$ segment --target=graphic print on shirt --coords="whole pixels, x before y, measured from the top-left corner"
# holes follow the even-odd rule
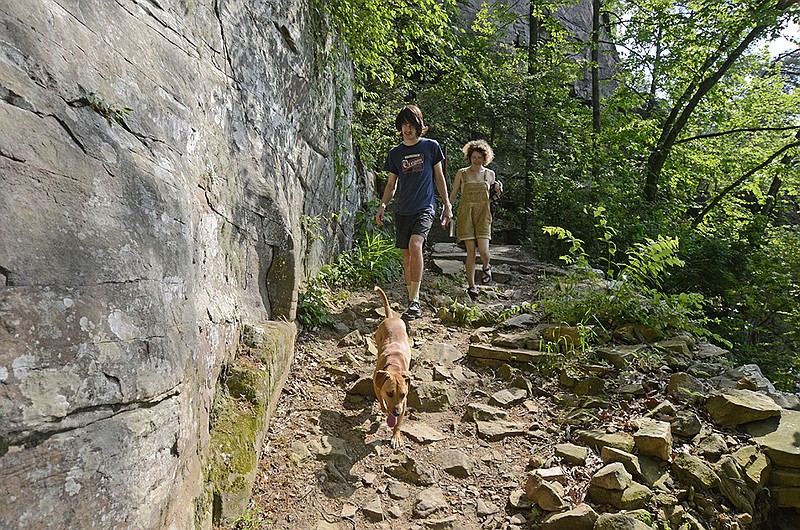
[[[409,173],[416,173],[421,172],[424,166],[424,154],[420,153],[408,154],[402,161],[401,168],[402,173],[406,174]]]

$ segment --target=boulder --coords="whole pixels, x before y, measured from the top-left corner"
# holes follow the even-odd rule
[[[452,385],[444,381],[420,381],[413,385],[408,397],[408,406],[424,412],[435,412],[447,409],[458,400],[456,391]]]
[[[597,503],[610,505],[619,510],[632,510],[645,507],[652,497],[653,493],[648,487],[632,481],[629,486],[623,490],[611,490],[592,485],[589,486],[587,493],[590,498]]]
[[[577,440],[586,445],[593,448],[599,453],[603,447],[610,447],[628,452],[632,451],[635,445],[633,436],[624,432],[612,433],[596,430],[591,430],[575,429],[574,436]]]
[[[697,403],[705,395],[705,388],[701,380],[687,373],[681,372],[672,375],[668,383],[667,390],[667,394],[679,402]]]
[[[595,523],[593,530],[653,530],[652,527],[639,520],[624,514],[614,514],[606,513],[600,515]]]
[[[747,431],[775,465],[795,469],[800,468],[800,445],[797,434],[800,430],[800,412],[796,411],[782,410],[779,417],[747,425]]]
[[[654,456],[666,461],[670,460],[672,448],[672,440],[671,427],[669,423],[648,418],[642,418],[639,422],[639,428],[634,435],[635,444],[640,454]]]
[[[211,528],[215,485],[206,482],[211,461],[212,405],[224,390],[223,368],[237,356],[243,325],[295,320],[301,278],[353,239],[354,214],[331,216],[331,212],[356,212],[375,187],[369,179],[356,173],[350,138],[348,66],[331,54],[330,32],[309,30],[323,25],[323,15],[303,1],[267,2],[55,2],[29,0],[2,2],[0,128],[0,338],[0,387],[0,492],[3,524],[11,528]],[[291,348],[269,363],[267,388],[279,388],[291,364]],[[268,422],[273,394],[267,394],[259,422]],[[308,234],[303,219],[328,219]],[[260,446],[236,464],[257,462]],[[252,431],[242,449],[257,443],[258,434]]]
[[[524,388],[513,387],[511,388],[503,389],[493,394],[489,399],[489,405],[508,408],[520,403],[528,396],[528,392]]]
[[[582,503],[570,510],[558,513],[549,513],[542,521],[541,530],[593,530],[598,515],[591,506]]]
[[[601,450],[601,459],[606,465],[615,462],[620,462],[631,475],[635,477],[640,477],[642,474],[642,470],[637,456],[621,450],[610,447],[603,447]]]
[[[731,454],[739,466],[744,470],[744,476],[747,481],[755,490],[759,490],[765,486],[769,482],[772,471],[772,466],[770,461],[764,453],[756,445],[745,445]]]
[[[565,463],[581,466],[585,465],[590,451],[585,447],[580,446],[568,443],[563,444],[556,444],[554,451],[555,456],[561,458]]]
[[[413,518],[426,518],[438,511],[446,509],[449,505],[443,491],[439,488],[435,487],[430,487],[420,492],[416,500],[413,510]]]
[[[535,473],[530,473],[525,486],[525,494],[528,499],[538,505],[542,510],[549,511],[560,511],[569,507],[569,503],[564,498],[565,492],[563,486],[557,482],[553,482],[545,480],[539,475]]]
[[[739,425],[781,415],[781,408],[770,398],[764,394],[750,390],[727,389],[713,394],[707,400],[706,407],[713,421],[720,425]]]
[[[733,457],[726,455],[720,461],[716,467],[717,474],[720,478],[720,490],[737,509],[743,512],[753,514],[755,505],[756,491],[748,487],[747,483],[744,479],[744,472]]]
[[[672,471],[683,483],[693,486],[698,489],[706,491],[719,486],[720,480],[714,471],[699,457],[692,455],[681,453],[675,457],[672,466]]]
[[[616,462],[608,464],[596,472],[590,480],[590,484],[604,489],[615,490],[624,490],[632,483],[632,476],[627,471],[622,463]]]
[[[463,452],[456,449],[448,449],[438,455],[438,461],[443,470],[458,478],[467,478],[472,474],[475,466],[473,461]]]
[[[676,413],[674,419],[670,422],[671,428],[671,432],[675,435],[686,438],[690,438],[700,433],[702,426],[698,415],[694,411],[688,410],[681,410]]]
[[[476,421],[477,433],[480,438],[490,441],[497,441],[510,436],[517,436],[525,433],[525,428],[521,425],[517,423],[501,420],[493,421]]]

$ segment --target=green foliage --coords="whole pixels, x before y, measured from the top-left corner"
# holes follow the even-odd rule
[[[797,274],[787,242],[797,227],[800,179],[797,117],[800,113],[796,54],[775,61],[757,45],[774,37],[787,20],[800,20],[800,4],[758,4],[743,0],[724,2],[603,1],[610,34],[602,39],[619,43],[616,70],[601,109],[601,132],[593,133],[590,107],[571,92],[577,80],[587,79],[582,43],[568,34],[553,16],[559,2],[541,1],[532,4],[543,38],[528,44],[526,33],[514,39],[509,30],[527,22],[525,11],[514,12],[510,3],[485,2],[474,19],[459,27],[458,3],[382,3],[377,0],[335,0],[325,5],[333,27],[344,39],[355,63],[356,89],[354,141],[366,168],[379,170],[388,149],[397,141],[393,121],[398,106],[409,101],[422,107],[431,135],[449,149],[451,175],[460,164],[459,146],[478,136],[491,142],[497,155],[492,167],[505,184],[505,195],[493,208],[495,241],[525,241],[543,260],[569,256],[583,272],[589,267],[601,268],[609,282],[577,274],[561,290],[577,298],[598,297],[592,304],[572,302],[569,313],[576,323],[632,318],[693,325],[697,308],[705,301],[711,330],[732,343],[737,356],[774,361],[784,373],[773,376],[787,382],[798,372],[787,352],[799,349],[794,334]],[[657,202],[643,199],[653,154],[666,156],[657,181]],[[372,205],[364,215],[364,233],[374,229]],[[586,312],[593,306],[609,313],[596,318]],[[679,234],[682,247],[674,251],[671,234]],[[541,228],[563,227],[562,237]],[[741,48],[751,32],[758,38]]]
[[[298,295],[297,320],[304,328],[311,329],[324,325],[333,325],[334,321],[329,311],[328,301],[330,290],[325,281],[317,276],[306,281],[303,288]]]
[[[440,316],[448,322],[464,327],[479,327],[485,325],[497,325],[518,314],[535,312],[537,304],[525,303],[500,310],[489,307],[473,304],[465,304],[456,299],[451,299],[449,305],[443,308]]]
[[[577,322],[576,327],[578,334],[578,338],[577,343],[571,335],[561,334],[556,334],[555,340],[542,338],[540,339],[538,349],[544,352],[558,354],[562,355],[561,365],[570,371],[574,371],[575,367],[588,364],[590,355],[592,352],[592,344],[596,342],[597,336],[594,326],[586,325],[582,322]]]
[[[124,120],[126,115],[133,111],[130,107],[107,103],[101,96],[91,91],[84,96],[89,106],[99,114],[104,117],[109,124],[115,122],[121,125],[125,125]]]
[[[563,240],[571,244],[566,254],[559,257],[567,265],[574,265],[580,268],[589,268],[589,257],[584,248],[584,241],[575,237],[570,231],[561,227],[553,226],[545,226],[542,230],[547,235],[556,237],[559,240]]]
[[[763,231],[764,238],[758,246],[749,246],[747,259],[742,261],[738,268],[743,277],[719,294],[719,304],[714,308],[715,330],[732,341],[734,357],[738,363],[756,362],[776,386],[787,391],[798,391],[798,379],[800,375],[800,359],[796,353],[800,348],[800,263],[800,235],[794,227],[777,227]]]
[[[385,212],[384,221],[384,225],[378,225],[375,221],[375,216],[380,205],[381,199],[376,197],[368,201],[365,206],[356,212],[355,223],[355,232],[359,234],[363,234],[371,236],[379,236],[386,241],[392,240],[395,236],[393,224],[393,217],[390,211]]]
[[[622,266],[619,275],[623,280],[642,287],[650,285],[660,286],[662,276],[666,274],[667,270],[673,267],[682,267],[686,264],[677,257],[678,245],[678,238],[660,238],[656,240],[647,239],[645,243],[637,243],[627,251],[628,262]]]
[[[460,303],[457,299],[452,299],[450,305],[444,308],[443,313],[439,315],[445,320],[453,323],[462,327],[476,327],[480,325],[479,322],[483,321],[481,309],[477,305]]]
[[[544,227],[543,232],[570,243],[570,249],[561,258],[567,265],[574,266],[574,273],[560,281],[553,282],[541,292],[543,310],[553,319],[573,324],[597,323],[606,329],[613,329],[627,323],[639,323],[658,329],[670,328],[687,330],[707,334],[694,320],[703,307],[703,295],[686,293],[668,294],[660,290],[662,278],[666,276],[669,269],[684,266],[683,261],[678,258],[678,239],[660,236],[654,240],[648,239],[644,242],[633,245],[626,253],[627,261],[621,264],[611,260],[617,250],[612,238],[615,231],[604,219],[602,210],[594,210],[595,224],[603,230],[602,241],[609,247],[602,259],[606,262],[608,279],[604,280],[590,269],[590,258],[583,248],[583,241],[573,236],[570,231],[560,227]]]
[[[394,245],[394,241],[379,233],[365,233],[354,248],[339,254],[333,263],[323,266],[315,277],[308,279],[299,293],[297,319],[303,327],[312,328],[322,325],[332,325],[334,321],[330,313],[330,304],[336,291],[341,291],[396,281],[402,274],[402,254]]]
[[[333,0],[322,4],[329,14],[334,27],[347,45],[347,50],[355,64],[359,87],[364,89],[376,82],[392,86],[399,76],[426,75],[436,65],[435,58],[443,55],[450,47],[447,39],[451,25],[450,14],[454,3],[431,0],[400,0],[391,4],[375,0]],[[417,57],[417,61],[400,64],[399,60],[410,56]]]
[[[630,364],[629,369],[638,373],[647,373],[659,370],[669,362],[663,349],[647,348],[635,352],[631,354],[632,361]]]
[[[397,140],[393,121],[397,110],[409,98],[405,95],[413,92],[419,83],[433,82],[451,68],[454,56],[452,48],[458,26],[454,23],[455,4],[454,0],[405,0],[389,3],[378,0],[333,0],[329,2],[318,2],[318,6],[327,12],[336,35],[344,41],[345,46],[333,46],[334,53],[346,53],[354,63],[355,122],[352,126],[353,140],[362,159],[369,168],[376,167],[383,159],[387,150]]]
[[[258,530],[270,526],[273,522],[263,517],[265,516],[256,509],[248,508],[244,512],[234,523],[233,530]]]
[[[757,363],[776,386],[788,391],[796,391],[800,364],[796,353],[800,347],[798,332],[800,300],[800,237],[794,227],[770,227],[762,219],[733,231],[730,223],[720,223],[698,230],[687,230],[682,236],[681,256],[687,265],[671,276],[664,286],[670,291],[688,290],[702,293],[706,299],[707,328],[730,344],[734,359],[739,363]]]
[[[533,314],[536,310],[538,306],[536,303],[525,302],[519,305],[514,305],[509,308],[501,310],[497,315],[495,322],[500,323],[514,316],[521,314]]]
[[[394,246],[394,241],[379,234],[371,234],[367,233],[362,236],[353,249],[339,254],[334,263],[321,269],[319,276],[328,286],[334,289],[341,289],[366,287],[376,284],[391,283],[402,276],[402,252]]]

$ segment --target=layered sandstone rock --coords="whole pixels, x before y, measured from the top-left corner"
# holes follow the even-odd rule
[[[305,2],[200,1],[186,2],[2,0],[0,8],[0,272],[0,528],[172,528],[209,527],[214,488],[203,486],[210,477],[210,415],[223,367],[235,360],[242,329],[293,316],[301,276],[352,236],[352,217],[367,186],[345,168],[353,167],[349,146],[347,82],[334,71],[325,21]],[[282,327],[266,393],[276,393],[291,362],[293,335]],[[302,219],[329,220],[336,212],[341,224],[312,223],[321,233],[304,232]]]

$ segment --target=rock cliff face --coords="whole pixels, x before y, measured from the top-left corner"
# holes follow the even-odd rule
[[[582,45],[581,53],[573,57],[575,61],[586,64],[592,60],[589,43],[592,30],[592,0],[577,0],[572,2],[565,2],[551,14],[572,37],[575,42]],[[605,30],[601,29],[601,39],[599,61],[600,90],[602,98],[609,95],[616,89],[616,82],[611,79],[615,73],[618,59],[616,50]],[[505,42],[520,47],[527,47],[529,42],[529,17],[531,1],[508,3],[509,12],[516,14],[516,21],[507,28]],[[574,96],[591,101],[591,72],[587,67],[582,78],[576,80],[573,85]],[[470,25],[483,4],[482,0],[467,0],[460,3],[461,16]],[[601,20],[601,26],[608,27],[608,21]]]
[[[0,528],[189,528],[210,526],[210,500],[204,484],[209,477],[211,411],[222,368],[236,356],[241,330],[270,320],[293,319],[298,285],[304,273],[352,237],[352,217],[368,185],[344,168],[353,167],[349,145],[347,80],[339,77],[323,17],[304,0],[277,2],[233,0],[139,0],[60,2],[54,0],[0,1],[0,309]],[[265,392],[278,392],[292,359],[293,337],[284,324],[278,334],[274,365],[264,361],[269,374]],[[338,212],[338,224],[323,222]]]

